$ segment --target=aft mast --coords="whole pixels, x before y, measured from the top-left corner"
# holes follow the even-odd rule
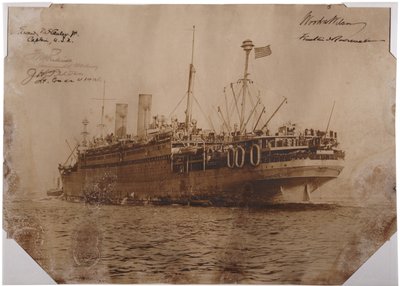
[[[194,81],[195,69],[193,64],[194,54],[194,50],[195,30],[195,26],[193,26],[192,48],[191,63],[190,62],[189,78],[187,94],[187,102],[185,124],[186,130],[189,134],[189,130],[192,119],[192,107],[193,99]]]
[[[251,40],[244,40],[246,41],[243,41],[241,48],[242,47],[246,54],[245,65],[244,76],[242,82],[242,91],[243,93],[241,106],[240,123],[240,133],[244,132],[245,126],[245,116],[246,96],[247,92],[248,76],[248,67],[249,55],[254,46]]]

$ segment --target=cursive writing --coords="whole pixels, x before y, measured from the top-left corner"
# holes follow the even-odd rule
[[[357,34],[366,28],[367,24],[366,22],[351,22],[346,20],[345,18],[335,15],[332,17],[328,18],[324,16],[317,17],[313,15],[313,11],[309,11],[303,18],[298,25],[303,26],[309,26],[328,25],[332,25],[345,27],[352,26],[358,26],[361,28],[355,32],[352,36],[356,35]]]
[[[68,63],[72,62],[72,59],[64,57],[61,56],[62,50],[58,48],[54,48],[47,52],[46,52],[40,49],[35,49],[34,52],[28,54],[24,56],[25,60],[35,61],[42,62],[49,62],[64,63]]]
[[[330,36],[319,36],[321,35],[312,36],[311,37],[309,33],[304,33],[303,35],[299,37],[299,40],[310,42],[333,42],[335,43],[340,42],[353,43],[357,43],[361,44],[364,43],[379,42],[383,42],[386,40],[376,40],[367,38],[361,39],[357,39],[347,38],[342,35]]]
[[[66,69],[77,68],[90,69],[97,70],[99,66],[95,65],[86,64],[78,63],[68,63],[60,65],[54,65],[42,64],[42,63],[37,66],[44,68],[53,68]]]
[[[26,76],[21,82],[22,85],[26,85],[30,83],[38,84],[61,83],[88,82],[86,81],[99,81],[102,79],[99,77],[93,77],[85,75],[83,72],[73,70],[65,69],[45,69],[29,68],[26,72]]]
[[[98,70],[98,65],[92,65],[84,63],[74,62],[72,58],[66,57],[62,54],[63,50],[59,48],[53,48],[50,50],[36,49],[32,52],[23,56],[25,60],[35,64],[38,67],[50,69],[74,69],[72,68],[79,69],[89,69]]]
[[[58,28],[42,28],[38,30],[31,30],[24,26],[20,26],[18,34],[26,37],[26,41],[30,43],[46,42],[47,43],[73,43],[75,38],[79,36],[78,31],[74,30],[68,31],[68,32]]]

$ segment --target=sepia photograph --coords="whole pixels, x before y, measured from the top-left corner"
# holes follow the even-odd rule
[[[391,8],[351,8],[344,5],[274,5],[270,4],[188,5],[148,5],[52,4],[47,7],[8,7],[4,83],[4,155],[3,226],[8,239],[14,239],[57,284],[141,284],[156,283],[179,284],[250,284],[341,285],[396,233],[395,100],[396,94],[396,57],[391,52]]]

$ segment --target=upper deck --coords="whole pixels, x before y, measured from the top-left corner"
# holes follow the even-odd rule
[[[87,168],[116,165],[129,163],[142,162],[148,160],[158,160],[165,157],[169,157],[171,153],[171,140],[164,140],[159,142],[142,143],[138,143],[123,141],[107,146],[93,148],[79,152],[79,159],[78,163],[81,168]]]

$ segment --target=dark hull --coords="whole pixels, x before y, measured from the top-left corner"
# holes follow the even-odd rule
[[[178,173],[171,171],[171,164],[169,159],[163,159],[133,164],[91,168],[83,168],[63,175],[63,188],[65,196],[68,200],[116,204],[178,204],[235,206],[252,205],[261,205],[279,202],[299,202],[309,200],[312,192],[326,182],[338,176],[343,167],[343,160],[313,160],[309,159],[267,163],[262,163],[256,167],[246,165],[242,168],[230,168],[226,167]]]

